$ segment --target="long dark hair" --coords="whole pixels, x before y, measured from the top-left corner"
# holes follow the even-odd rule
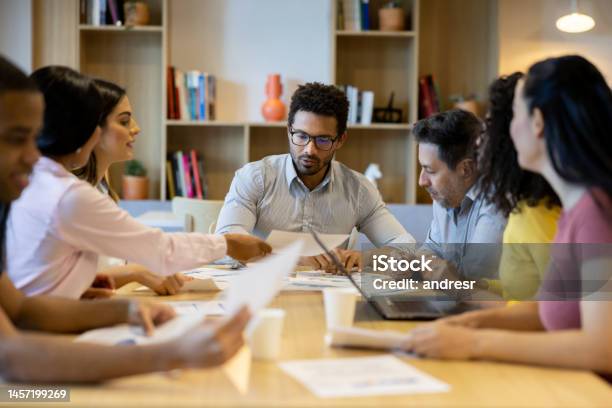
[[[101,97],[92,80],[70,68],[62,66],[48,66],[35,71],[30,75],[43,93],[45,101],[44,121],[43,128],[37,140],[38,147],[45,156],[60,156],[73,153],[87,142],[98,125],[101,111]]]
[[[103,129],[108,123],[108,117],[117,105],[126,94],[125,89],[111,82],[100,79],[93,80],[95,86],[99,92],[101,97],[101,112],[99,120],[99,124]],[[97,157],[93,151],[88,161],[85,166],[74,171],[73,174],[82,179],[95,186],[98,184],[97,175]],[[105,174],[100,182],[107,188],[110,197],[116,202],[119,200],[117,193],[112,189],[108,174]]]
[[[541,61],[531,66],[528,72],[523,92],[530,112],[537,108],[541,111],[545,122],[544,131],[548,154],[555,170],[562,178],[568,181],[602,189],[612,197],[612,92],[601,74],[594,65],[581,56],[571,55]]]
[[[479,158],[479,166],[481,170],[481,189],[492,204],[507,217],[513,211],[520,211],[519,202],[525,200],[528,206],[535,206],[542,202],[549,207],[561,205],[559,198],[547,181],[540,175],[520,168],[515,147],[510,136],[510,125],[513,115],[512,106],[516,84],[524,75],[520,72],[516,72],[508,76],[503,76],[495,80],[489,87],[489,108],[486,120],[486,131],[481,154]]]

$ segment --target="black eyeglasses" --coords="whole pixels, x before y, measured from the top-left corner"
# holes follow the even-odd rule
[[[291,137],[291,142],[298,146],[305,146],[312,140],[315,144],[318,149],[327,151],[331,149],[334,143],[337,139],[337,137],[332,139],[332,138],[325,136],[312,136],[300,130],[294,130],[291,128],[289,128],[289,133]]]

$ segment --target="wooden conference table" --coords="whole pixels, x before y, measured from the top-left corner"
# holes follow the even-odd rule
[[[593,373],[583,371],[543,368],[490,362],[440,361],[400,357],[408,363],[450,385],[452,391],[444,393],[337,399],[318,399],[299,383],[287,375],[273,362],[254,361],[251,368],[249,392],[242,396],[219,369],[201,370],[184,370],[177,373],[143,375],[112,381],[96,386],[71,386],[71,406],[98,406],[121,407],[133,406],[156,407],[205,406],[221,407],[226,406],[300,406],[412,406],[423,407],[476,406],[537,407],[544,406],[599,407],[612,406],[612,388]],[[329,348],[324,344],[325,322],[321,292],[283,292],[273,302],[271,307],[283,308],[286,312],[280,360],[353,357],[377,355],[381,352]],[[380,329],[409,330],[416,323],[382,321],[363,303],[356,313],[356,326]],[[168,297],[159,297],[141,292],[132,292],[133,285],[121,289],[119,296],[139,297],[162,301],[180,300],[211,299],[212,295],[191,293]]]

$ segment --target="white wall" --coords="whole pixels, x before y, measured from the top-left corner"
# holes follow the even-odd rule
[[[573,53],[582,55],[594,63],[607,79],[608,83],[612,83],[612,0],[578,0],[579,8],[581,12],[589,14],[595,19],[596,25],[593,30],[585,33],[574,34],[564,33],[558,30],[555,25],[556,21],[559,17],[568,13],[570,9],[570,0],[498,0],[499,52],[500,56],[499,65],[499,74],[506,74],[517,70],[526,71],[531,64],[546,57],[556,56]]]
[[[31,0],[0,0],[0,54],[8,58],[19,66],[28,73],[31,71],[32,63],[32,28],[31,24],[32,6]]]
[[[169,2],[169,63],[183,70],[198,69],[217,75],[221,81],[218,88],[218,120],[238,120],[261,121],[260,108],[265,99],[264,89],[267,73],[280,73],[284,86],[283,98],[287,105],[289,98],[299,83],[314,81],[330,82],[332,77],[331,66],[331,0],[180,0]]]

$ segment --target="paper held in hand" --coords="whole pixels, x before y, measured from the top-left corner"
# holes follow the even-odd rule
[[[312,256],[321,254],[323,252],[321,248],[316,242],[310,233],[280,231],[278,230],[272,230],[266,241],[272,248],[274,253],[280,253],[288,250],[289,246],[288,244],[299,241],[303,242],[303,246],[299,254],[301,256]],[[348,234],[317,234],[327,248],[333,249],[342,245],[348,240],[349,236]]]
[[[269,256],[254,264],[242,270],[232,279],[231,284],[226,291],[224,305],[231,315],[244,305],[248,306],[251,313],[254,314],[268,304],[280,290],[286,277],[293,271],[299,259],[303,244],[301,241],[296,241],[284,248],[277,254]]]

